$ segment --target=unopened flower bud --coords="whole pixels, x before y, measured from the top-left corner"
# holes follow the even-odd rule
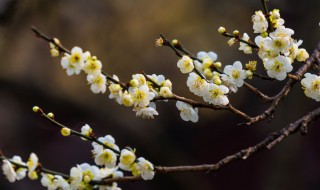
[[[51,50],[50,48],[50,53],[52,57],[57,57],[61,54],[60,53],[57,49],[53,48]]]
[[[55,38],[53,38],[55,44],[60,45],[61,45],[61,43],[59,39]]]
[[[261,32],[261,36],[265,38],[266,37],[268,37],[268,33],[267,32],[263,32],[262,34]]]
[[[299,51],[298,52],[296,57],[299,62],[302,62],[307,61],[305,60],[309,58],[309,54],[308,53],[305,49],[301,48],[297,50]]]
[[[218,28],[218,32],[221,34],[225,33],[226,31],[225,27],[222,27],[222,26]]]
[[[236,43],[236,39],[234,38],[230,38],[232,39],[228,40],[228,42],[227,42],[229,46],[231,46],[235,44]]]
[[[69,136],[71,133],[71,129],[67,128],[68,127],[63,127],[61,130],[61,134],[64,136]]]
[[[222,64],[221,62],[215,62],[213,65],[217,68],[221,68]]]
[[[48,117],[52,119],[54,119],[54,114],[51,112],[47,114],[47,118]]]
[[[234,30],[233,33],[234,35],[238,36],[239,35],[239,31],[238,30]]]
[[[207,79],[211,79],[213,77],[213,73],[212,73],[211,69],[208,68],[204,70],[204,75]]]
[[[169,88],[170,87],[161,87],[160,90],[159,94],[161,94],[159,95],[165,98],[167,98],[172,97],[173,93],[172,92]]]
[[[253,71],[257,70],[256,69],[257,61],[249,61],[249,63],[245,64],[246,69]]]
[[[133,87],[137,87],[139,85],[139,81],[136,79],[131,79],[130,82],[130,86]]]
[[[32,108],[33,112],[38,113],[36,112],[40,111],[40,108],[37,106],[35,106]]]
[[[175,46],[179,44],[179,41],[177,39],[173,39],[172,42],[173,45]]]
[[[246,70],[245,72],[245,76],[250,79],[252,79],[253,73],[251,70]]]
[[[216,85],[220,85],[222,82],[219,76],[218,75],[214,75],[213,77],[213,81]]]

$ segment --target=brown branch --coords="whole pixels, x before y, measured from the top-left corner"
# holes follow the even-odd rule
[[[229,103],[229,104],[225,106],[221,105],[214,105],[206,103],[204,103],[193,100],[180,96],[173,94],[173,96],[169,98],[165,98],[160,96],[159,97],[155,97],[152,101],[168,100],[181,101],[189,104],[194,107],[201,108],[207,108],[215,110],[226,110],[231,112],[239,116],[248,121],[252,118],[243,112],[235,108]]]
[[[268,102],[273,100],[274,99],[266,95],[260,91],[255,87],[254,87],[247,83],[244,83],[244,85],[247,89],[251,91],[259,97],[262,98],[263,101]]]
[[[254,43],[249,41],[246,41],[241,38],[237,35],[230,34],[226,32],[225,32],[221,34],[223,35],[223,36],[231,38],[235,38],[237,42],[238,41],[242,42],[248,45],[253,48],[258,49],[260,48]]]
[[[272,103],[268,109],[267,109],[261,114],[257,116],[251,118],[249,122],[245,124],[250,125],[262,120],[266,119],[266,118],[274,113],[280,101],[287,96],[290,91],[295,83],[301,80],[303,75],[310,69],[312,65],[318,62],[319,62],[320,58],[320,41],[313,53],[306,61],[296,72],[288,81],[283,88],[278,94],[273,97],[270,98],[273,99]]]
[[[270,134],[263,140],[257,144],[246,148],[240,151],[228,156],[213,164],[207,164],[187,166],[156,166],[154,170],[158,173],[164,173],[164,174],[168,173],[191,172],[208,172],[217,171],[235,161],[240,160],[245,160],[254,155],[266,149],[270,149],[281,142],[287,137],[292,134],[296,133],[300,128],[309,126],[312,122],[319,118],[320,114],[320,106],[314,110],[303,116],[303,117],[281,129],[280,131],[274,132]],[[109,184],[113,182],[117,182],[134,181],[142,180],[141,177],[127,176],[129,177],[122,177],[118,178],[106,179],[97,184]]]

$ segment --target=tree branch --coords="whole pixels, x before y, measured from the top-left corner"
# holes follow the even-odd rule
[[[273,99],[271,106],[267,109],[261,114],[257,116],[251,118],[249,122],[245,124],[250,125],[262,120],[266,119],[266,118],[274,113],[279,103],[283,98],[287,96],[290,91],[295,83],[301,80],[304,74],[310,69],[312,65],[317,63],[320,59],[320,41],[313,53],[300,68],[296,71],[295,75],[295,79],[290,78],[283,88],[278,94],[273,97],[270,98]]]
[[[170,166],[172,167],[164,166],[156,166],[154,170],[158,173],[167,173],[190,172],[210,172],[219,170],[235,161],[240,160],[245,160],[254,155],[266,149],[270,149],[281,142],[287,137],[297,132],[300,128],[304,126],[306,127],[310,125],[314,121],[319,118],[320,114],[320,106],[314,110],[303,116],[303,117],[281,129],[280,131],[274,132],[270,134],[263,140],[257,144],[253,146],[248,147],[240,151],[228,156],[213,164],[207,164],[188,166]],[[101,181],[102,184],[108,184],[114,182],[137,181],[142,179],[140,177],[129,176],[131,177],[124,177],[108,179]]]

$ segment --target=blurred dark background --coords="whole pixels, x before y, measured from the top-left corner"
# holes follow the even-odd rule
[[[222,158],[248,146],[256,144],[270,133],[283,127],[319,105],[314,101],[305,97],[300,84],[296,85],[286,99],[282,101],[271,122],[264,121],[249,127],[236,126],[243,120],[227,111],[199,110],[200,121],[196,124],[182,121],[174,102],[158,103],[156,108],[160,114],[153,120],[144,120],[135,116],[131,109],[118,105],[106,95],[94,95],[90,90],[84,75],[68,77],[62,69],[58,58],[51,58],[48,44],[34,36],[29,27],[34,25],[44,32],[61,40],[70,49],[77,45],[97,56],[103,63],[104,71],[111,74],[117,74],[122,81],[128,81],[133,73],[137,73],[142,69],[148,73],[162,74],[172,80],[174,93],[188,97],[195,98],[186,88],[186,75],[181,74],[176,66],[177,58],[169,48],[156,48],[153,43],[161,32],[169,39],[178,38],[186,48],[195,53],[201,50],[216,51],[222,64],[230,64],[239,59],[242,63],[258,58],[254,55],[244,55],[234,47],[228,47],[226,43],[227,39],[217,33],[218,26],[225,26],[230,33],[235,29],[248,33],[253,40],[251,16],[262,7],[259,0],[218,1],[210,0],[161,0],[156,1],[142,0],[94,0],[90,1],[80,0],[36,0],[30,1],[0,0],[0,95],[0,149],[9,157],[20,155],[25,161],[31,152],[35,152],[44,166],[59,171],[68,173],[71,167],[84,162],[93,163],[90,152],[91,144],[74,137],[65,138],[45,120],[32,112],[32,106],[37,105],[56,114],[56,119],[73,128],[80,130],[81,126],[87,123],[93,128],[96,135],[112,134],[120,147],[129,146],[137,148],[137,154],[150,160],[156,165],[172,166],[177,165],[191,165],[216,162]],[[319,139],[320,133],[319,122],[314,122],[307,136],[293,135],[272,150],[264,151],[245,161],[238,161],[217,172],[208,173],[160,174],[151,181],[119,184],[124,189],[180,189],[187,190],[204,189],[258,189],[262,190],[279,189],[320,189],[320,148]],[[268,9],[279,8],[281,15],[286,21],[285,26],[295,30],[294,38],[304,40],[303,47],[311,53],[319,40],[320,0],[299,1],[295,0],[270,0]],[[241,88],[238,93],[229,96],[233,105],[252,115],[260,114],[269,105],[262,102],[245,88]],[[37,181],[31,181],[27,179],[11,184],[0,175],[0,189],[46,189]],[[285,82],[248,81],[270,95],[276,94]],[[295,63],[296,69],[302,63]],[[259,69],[264,73],[260,62]]]

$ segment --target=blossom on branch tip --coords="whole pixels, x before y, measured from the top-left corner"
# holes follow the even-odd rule
[[[280,19],[280,14],[279,9],[274,9],[274,10],[270,12],[270,17],[269,17],[273,27],[275,28],[279,28],[281,26],[285,23],[283,19],[281,17]]]
[[[185,103],[181,101],[177,101],[176,103],[176,107],[180,110],[180,114],[181,118],[185,121],[190,121],[194,122],[194,123],[198,121],[199,117],[198,114],[198,108],[194,108],[189,104]]]
[[[182,73],[190,73],[194,68],[193,60],[189,57],[185,55],[177,62],[178,69],[179,68]]]
[[[261,12],[260,10],[255,12],[255,15],[252,16],[252,20],[253,24],[254,33],[262,33],[266,31],[267,31],[268,26],[268,22],[264,15],[262,11]]]
[[[305,78],[301,80],[301,83],[303,87],[305,95],[317,101],[320,101],[320,76],[314,75],[316,74],[306,73],[304,76]]]

